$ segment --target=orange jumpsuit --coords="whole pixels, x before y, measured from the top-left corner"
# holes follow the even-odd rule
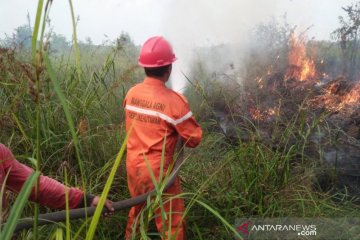
[[[166,144],[163,171],[164,175],[173,161],[173,157],[178,136],[181,136],[187,147],[195,147],[200,143],[202,135],[202,130],[192,115],[185,97],[167,88],[162,81],[154,78],[146,77],[143,83],[138,84],[130,89],[125,98],[124,103],[126,119],[126,126],[127,132],[132,127],[127,144],[127,156],[126,161],[128,185],[131,196],[136,196],[148,192],[154,188],[144,157],[145,155],[150,164],[156,178],[159,180],[161,162],[164,140],[166,136]],[[163,206],[166,212],[172,212],[171,221],[171,229],[167,229],[169,224],[162,226],[161,216],[157,217],[155,221],[158,231],[162,233],[162,228],[164,227],[166,236],[177,234],[177,239],[184,239],[184,221],[181,216],[184,210],[184,201],[180,197]],[[143,205],[139,205],[132,208],[129,213],[126,234],[127,239],[131,237],[133,224]],[[178,177],[173,184],[165,193],[176,195],[181,193],[180,182]]]

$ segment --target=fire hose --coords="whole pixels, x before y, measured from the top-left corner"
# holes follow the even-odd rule
[[[141,195],[113,203],[113,207],[115,211],[117,211],[135,206],[140,204],[146,201],[149,196],[153,196],[157,191],[154,189],[150,191]],[[40,214],[38,218],[38,226],[50,224],[58,222],[62,222],[66,221],[66,210],[62,210],[64,211],[52,212],[53,213]],[[93,216],[97,207],[87,207],[85,208],[81,208],[73,209],[69,210],[69,218],[72,220],[84,218]],[[182,150],[180,150],[172,171],[168,179],[169,179],[164,189],[164,191],[170,187],[173,184],[184,159]],[[27,218],[18,219],[18,223],[15,229],[14,233],[27,229],[32,228],[34,223],[34,217],[27,217]],[[103,207],[102,214],[109,212],[109,210]]]

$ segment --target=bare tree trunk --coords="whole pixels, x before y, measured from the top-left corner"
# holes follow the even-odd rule
[[[356,80],[356,71],[357,55],[358,47],[357,36],[357,32],[353,41],[351,50],[350,55],[349,71],[349,79],[352,81]]]

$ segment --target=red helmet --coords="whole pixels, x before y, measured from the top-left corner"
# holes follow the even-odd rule
[[[174,62],[176,59],[175,55],[171,46],[167,40],[160,36],[156,36],[148,39],[143,45],[141,49],[139,58],[138,59],[138,64],[143,67],[148,67],[150,68],[155,67],[159,67],[168,65]]]

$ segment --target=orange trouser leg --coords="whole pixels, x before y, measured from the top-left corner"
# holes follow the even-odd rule
[[[181,198],[175,198],[170,201],[166,198],[165,199],[166,203],[164,204],[163,208],[167,216],[167,220],[163,220],[161,216],[161,210],[160,208],[155,212],[157,217],[155,219],[158,232],[162,233],[164,231],[166,239],[177,240],[181,240],[185,239],[185,222],[183,218],[184,208],[184,200]],[[166,196],[177,195],[181,193],[180,183],[178,178],[174,183],[166,192]]]
[[[167,220],[162,221],[161,214],[161,209],[159,209],[155,212],[156,216],[155,220],[157,228],[160,233],[165,233],[166,239],[173,239],[180,240],[184,239],[185,229],[184,230],[185,223],[183,219],[184,205],[184,200],[180,198],[176,198],[166,202],[163,207],[167,215]],[[126,239],[131,239],[133,234],[134,223],[144,204],[140,204],[131,208],[129,212],[127,226],[125,235]],[[174,183],[166,192],[167,196],[180,194],[181,192],[180,183],[178,177]],[[137,228],[134,232],[138,233]],[[141,193],[136,194],[140,195]],[[165,223],[163,226],[163,222]],[[137,189],[136,188],[131,189]]]
[[[145,204],[139,204],[141,205],[137,205],[131,208],[128,215],[128,220],[126,228],[125,237],[128,240],[128,239],[132,239],[133,233],[133,226],[136,218],[140,212],[144,205]],[[138,232],[136,228],[135,233],[136,235]]]

